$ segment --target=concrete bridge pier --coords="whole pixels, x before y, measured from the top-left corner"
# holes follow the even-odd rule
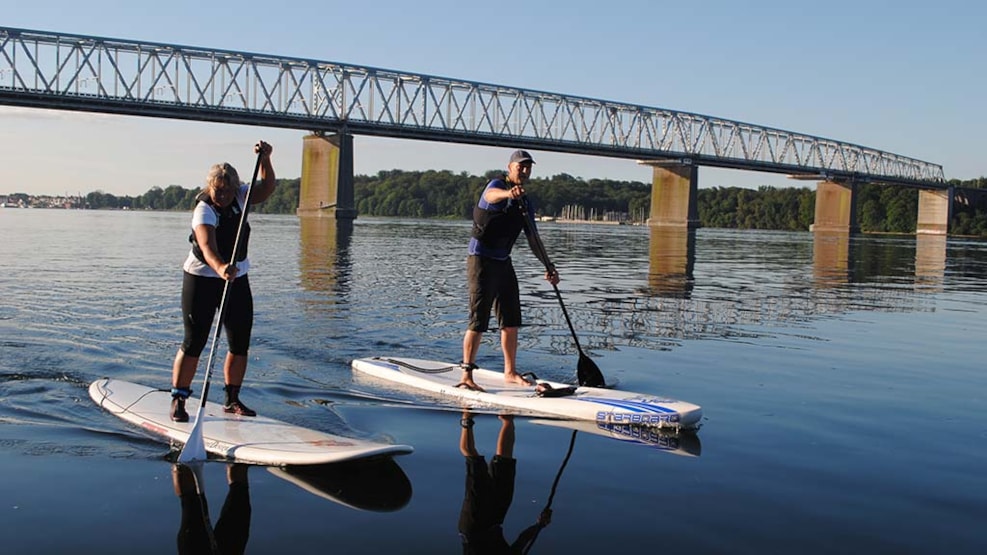
[[[860,230],[857,218],[856,195],[856,183],[852,182],[846,183],[828,180],[819,182],[816,189],[814,222],[810,227],[810,231],[815,232],[857,234]]]
[[[341,223],[351,223],[357,217],[354,195],[353,136],[343,132],[328,136],[321,133],[314,133],[303,138],[303,153],[301,177],[297,215],[304,217],[326,217],[333,218]]]
[[[699,227],[697,200],[698,194],[698,167],[690,162],[670,161],[648,161],[643,163],[653,167],[652,191],[648,225],[656,227],[670,227],[688,229],[695,229]]]
[[[931,235],[946,235],[948,231],[948,226],[951,219],[954,194],[954,188],[950,187],[945,190],[931,190],[919,189],[919,197],[916,234],[920,235],[924,234]]]

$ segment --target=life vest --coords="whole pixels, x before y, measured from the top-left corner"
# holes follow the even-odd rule
[[[485,247],[491,249],[511,249],[523,229],[525,215],[522,211],[518,203],[506,200],[504,209],[482,208],[479,202],[473,209],[473,219],[472,236],[476,239]]]
[[[217,208],[210,199],[202,200],[217,213],[218,218],[215,230],[218,254],[225,261],[233,261],[232,254],[241,217],[242,210],[236,198],[224,208]],[[250,223],[245,221],[235,261],[239,262],[246,259],[250,234]],[[200,262],[207,263],[197,241],[194,230],[189,236],[189,240],[192,245],[192,253]]]

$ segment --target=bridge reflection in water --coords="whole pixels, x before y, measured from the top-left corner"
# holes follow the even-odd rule
[[[323,295],[319,297],[324,303],[333,304],[335,299],[344,298],[351,271],[350,256],[350,245],[353,234],[353,223],[339,222],[332,218],[310,217],[299,217],[300,246],[299,263],[301,285],[308,291],[336,294]]]
[[[621,227],[603,232],[597,227],[558,225],[543,229],[566,268],[564,295],[569,314],[583,347],[590,353],[628,346],[672,348],[682,340],[708,339],[741,340],[781,329],[811,329],[810,321],[829,315],[857,311],[902,312],[934,310],[934,292],[944,287],[948,242],[944,236],[853,235],[844,233],[816,234],[740,230]],[[453,342],[461,332],[465,291],[462,285],[463,238],[469,229],[460,223],[417,221],[374,222],[363,226],[359,236],[330,218],[299,218],[300,238],[299,266],[301,287],[311,293],[303,304],[306,311],[334,311],[353,302],[377,311],[412,329],[427,328],[430,342],[439,338]],[[553,352],[572,353],[574,348],[555,296],[545,290],[538,274],[524,287],[525,319],[542,332],[528,336]],[[422,302],[399,306],[388,288],[400,281],[401,295],[422,292]],[[355,280],[375,275],[370,292]],[[600,281],[601,263],[606,269],[607,281]]]
[[[945,276],[947,249],[945,236],[921,234],[914,236],[914,257],[896,256],[892,252],[910,248],[907,243],[912,239],[893,236],[883,239],[873,236],[865,238],[844,233],[827,233],[815,232],[813,239],[813,270],[814,284],[818,287],[834,287],[856,283],[877,283],[886,281],[890,278],[901,278],[912,272],[914,288],[940,287]]]
[[[933,288],[936,292],[942,289],[946,268],[947,246],[947,237],[942,235],[933,235],[921,234],[916,236],[915,273],[915,287]]]
[[[654,295],[689,298],[694,286],[694,278],[693,274],[696,257],[696,231],[684,228],[660,226],[662,227],[650,227],[648,287]]]
[[[886,281],[890,277],[903,277],[911,269],[903,266],[905,262],[901,257],[889,254],[889,249],[896,251],[908,247],[901,237],[893,237],[884,242],[875,243],[875,236],[861,237],[842,232],[816,232],[812,236],[812,268],[813,282],[816,287],[836,287],[848,284]],[[651,294],[664,297],[690,298],[695,287],[696,231],[670,227],[650,227],[648,287]],[[916,286],[941,285],[946,265],[946,236],[915,235],[914,274]]]

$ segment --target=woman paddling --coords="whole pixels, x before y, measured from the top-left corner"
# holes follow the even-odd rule
[[[198,195],[192,218],[191,249],[185,261],[181,303],[184,328],[184,338],[173,364],[171,420],[185,423],[190,419],[185,406],[202,351],[207,343],[214,316],[221,303],[226,283],[230,281],[226,302],[226,313],[222,322],[225,327],[229,349],[224,364],[225,394],[224,411],[243,416],[256,416],[256,412],[250,409],[239,400],[239,393],[245,374],[253,320],[253,301],[247,273],[250,265],[246,254],[250,232],[248,223],[244,222],[243,231],[238,228],[249,190],[249,204],[264,202],[274,191],[276,180],[270,157],[273,149],[268,143],[261,141],[253,147],[258,156],[260,183],[255,187],[242,184],[236,170],[229,163],[215,164],[209,171],[203,191]],[[235,257],[232,252],[236,243],[238,252]],[[237,245],[238,232],[241,236]]]

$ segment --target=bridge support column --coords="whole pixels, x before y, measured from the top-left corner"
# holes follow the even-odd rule
[[[954,191],[951,187],[946,190],[919,190],[917,224],[916,234],[943,235],[948,234],[948,227],[952,213]]]
[[[303,137],[303,154],[299,200],[297,215],[302,216],[331,217],[341,222],[352,222],[357,216],[354,199],[353,158],[353,136],[345,133],[328,136],[316,133]]]
[[[817,232],[838,232],[854,234],[859,233],[859,226],[856,215],[856,185],[852,183],[843,183],[832,181],[822,181],[817,184],[814,222],[810,227],[810,231]]]
[[[698,167],[692,164],[670,163],[660,162],[645,162],[653,167],[651,206],[647,225],[656,227],[661,226],[694,229],[699,227],[697,202],[698,190]]]

